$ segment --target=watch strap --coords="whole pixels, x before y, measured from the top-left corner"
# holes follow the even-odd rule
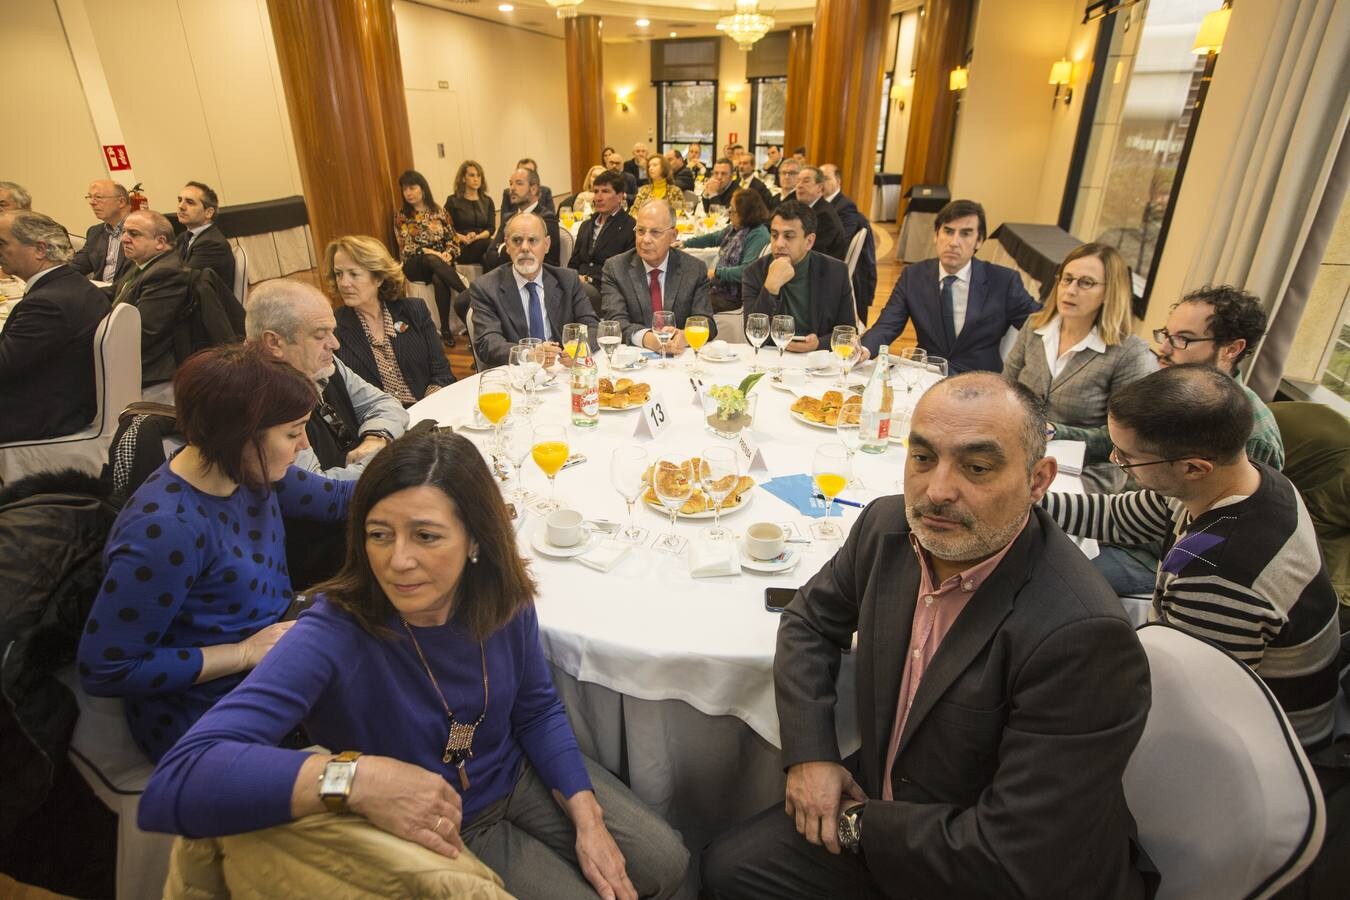
[[[348,786],[348,793],[320,793],[320,798],[329,812],[336,813],[348,813],[348,801],[350,789],[350,780]],[[325,772],[328,766],[337,763],[354,763],[362,754],[358,751],[340,751],[325,767]],[[322,785],[325,776],[321,775],[320,780]]]

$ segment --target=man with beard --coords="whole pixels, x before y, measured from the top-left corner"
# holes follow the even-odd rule
[[[800,589],[781,617],[775,661],[775,684],[787,781],[785,806],[776,805],[719,837],[703,856],[703,885],[713,898],[808,896],[987,896],[1143,898],[1147,888],[1120,779],[1148,715],[1150,692],[1147,659],[1118,601],[1081,553],[1037,505],[1056,475],[1056,461],[1045,456],[1044,415],[1032,394],[989,373],[972,373],[945,380],[925,394],[914,411],[902,496],[878,499],[863,512],[837,555]],[[835,728],[836,675],[857,631],[856,702],[862,749],[847,761],[840,759]]]

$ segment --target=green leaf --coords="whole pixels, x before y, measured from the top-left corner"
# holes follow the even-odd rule
[[[764,373],[760,372],[747,375],[740,384],[738,389],[745,397],[752,390],[758,381],[762,378]]]

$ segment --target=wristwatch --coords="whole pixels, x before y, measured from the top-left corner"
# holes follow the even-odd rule
[[[359,436],[363,439],[370,437],[378,437],[384,440],[386,444],[390,444],[395,440],[394,436],[387,430],[379,429],[364,432]]]
[[[837,826],[838,839],[841,846],[856,853],[860,848],[862,816],[866,804],[859,803],[851,807],[840,814]]]
[[[319,780],[319,795],[329,812],[338,813],[348,812],[348,802],[357,767],[357,760],[362,754],[356,751],[344,751],[328,762]]]

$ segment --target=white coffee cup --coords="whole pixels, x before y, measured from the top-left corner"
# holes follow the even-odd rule
[[[641,356],[641,352],[635,347],[622,345],[614,350],[614,362],[616,366],[629,366],[638,361]]]
[[[729,345],[725,340],[718,339],[707,343],[703,349],[703,353],[711,358],[722,359],[734,354]]]
[[[746,533],[745,544],[747,552],[755,559],[763,561],[775,559],[783,552],[785,544],[785,534],[783,528],[777,524],[770,522],[760,522],[749,526]]]
[[[794,367],[785,367],[782,371],[780,378],[783,384],[790,387],[800,387],[806,384],[807,378],[805,371],[803,369]]]
[[[563,548],[572,547],[580,543],[585,535],[585,531],[582,526],[583,517],[581,513],[575,510],[567,509],[558,509],[549,514],[545,522],[547,541],[553,546]]]
[[[832,351],[822,349],[813,351],[805,355],[805,360],[808,368],[815,369],[831,369],[835,368],[837,357]]]

